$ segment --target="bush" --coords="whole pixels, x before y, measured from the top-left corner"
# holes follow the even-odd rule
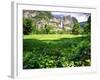
[[[77,47],[73,48],[73,52],[75,55],[74,54],[71,60],[75,62],[75,66],[90,66],[91,56],[90,42],[85,40],[83,41],[81,41],[81,42]]]
[[[90,54],[91,52],[90,45],[91,47],[90,42],[90,36],[86,36],[88,37],[73,38],[75,39],[69,38],[71,39],[61,39],[54,41],[48,41],[32,40],[28,42],[30,43],[28,43],[24,41],[24,45],[23,45],[24,47],[23,48],[25,52],[24,51],[23,59],[24,57],[23,62],[24,60],[23,65],[24,69],[28,69],[41,68],[47,68],[62,67],[71,67],[86,66],[90,66],[91,64],[91,54]]]

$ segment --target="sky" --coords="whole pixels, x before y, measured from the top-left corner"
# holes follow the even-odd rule
[[[65,12],[67,13],[61,12],[51,12],[53,16],[54,15],[62,16],[66,16],[71,15],[69,16],[74,17],[79,21],[77,22],[82,22],[87,21],[88,17],[90,14],[88,13],[84,13],[72,12]]]

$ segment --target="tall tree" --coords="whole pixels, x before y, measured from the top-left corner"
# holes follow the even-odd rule
[[[79,34],[80,32],[80,25],[78,21],[75,17],[72,17],[73,26],[72,33],[75,34]]]
[[[79,34],[80,32],[80,24],[77,22],[76,22],[73,27],[72,32],[74,34]]]
[[[84,26],[84,33],[85,33],[89,34],[91,31],[91,16],[89,16],[87,21],[85,25]]]

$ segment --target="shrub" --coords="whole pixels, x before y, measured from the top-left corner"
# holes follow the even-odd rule
[[[23,68],[26,69],[42,68],[47,68],[62,67],[71,67],[86,66],[90,66],[91,64],[91,54],[90,54],[91,52],[90,45],[91,47],[90,42],[90,36],[86,36],[88,37],[83,37],[71,39],[61,39],[54,41],[47,41],[33,40],[29,41],[29,42],[28,44],[26,40],[26,42],[24,40],[24,45],[25,43],[27,44],[22,46],[24,46],[24,48],[23,48],[25,52],[24,51],[23,60]]]
[[[85,40],[81,42],[77,47],[73,48],[73,52],[75,55],[74,54],[71,60],[74,61],[75,61],[75,66],[82,66],[82,65],[86,66],[90,66],[91,56],[90,42]]]

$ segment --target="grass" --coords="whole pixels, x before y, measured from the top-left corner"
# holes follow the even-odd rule
[[[23,58],[23,68],[26,69],[43,68],[61,67],[67,67],[84,66],[89,66],[91,65],[90,60],[91,60],[90,55],[90,36],[86,35],[79,35],[63,34],[36,34],[34,35],[24,35],[23,40],[23,53],[24,51]]]
[[[24,39],[32,39],[45,40],[57,40],[63,38],[74,38],[79,37],[86,36],[88,35],[79,35],[67,34],[35,34],[33,35],[24,35]]]

